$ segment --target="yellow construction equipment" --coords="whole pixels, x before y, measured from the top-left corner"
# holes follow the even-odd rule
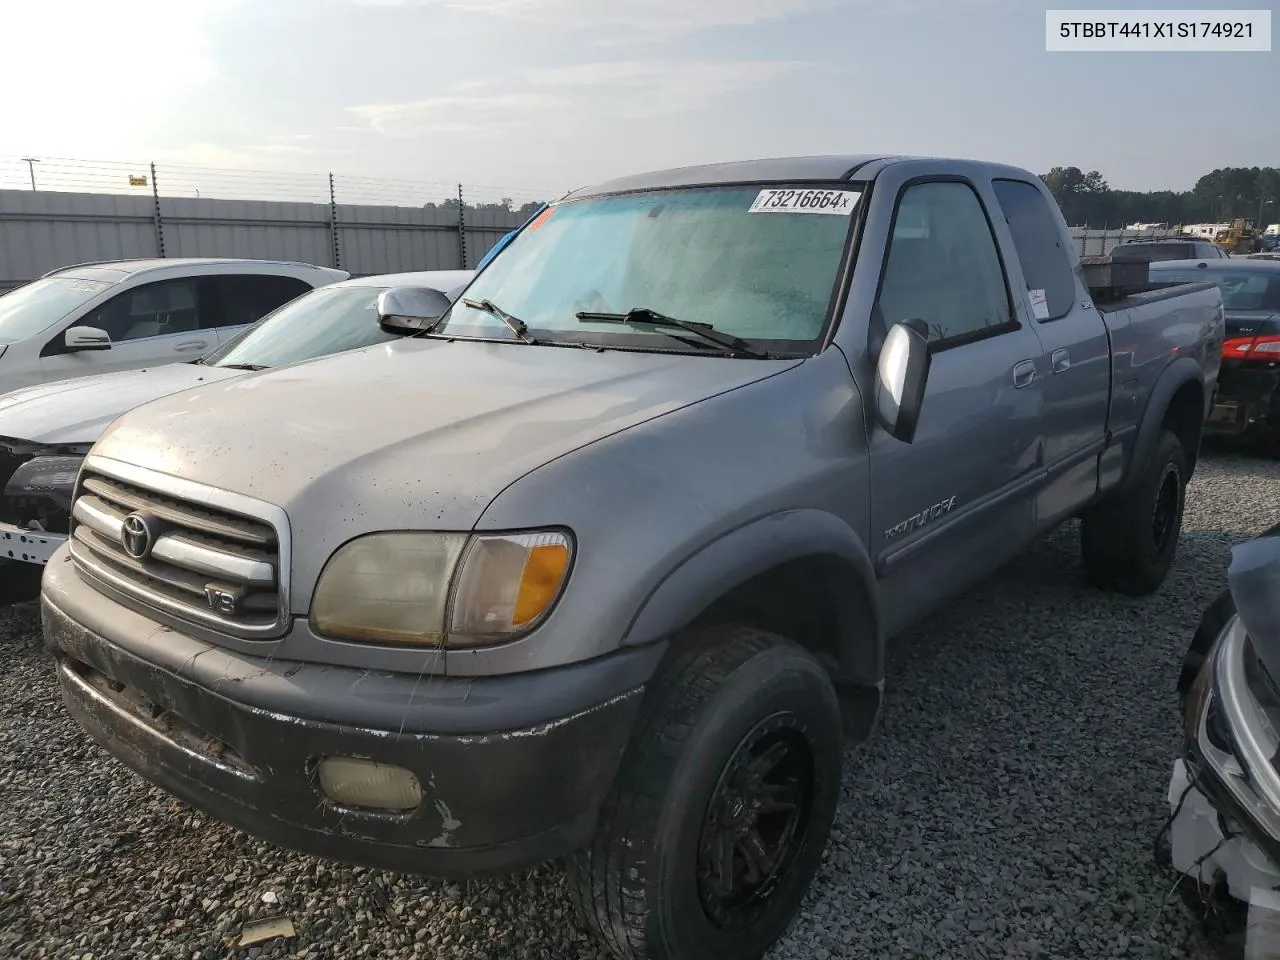
[[[1218,231],[1213,241],[1220,246],[1229,254],[1245,254],[1257,252],[1261,247],[1257,230],[1254,221],[1241,218],[1236,218],[1229,227]]]

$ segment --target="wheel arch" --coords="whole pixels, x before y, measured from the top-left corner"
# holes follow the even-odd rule
[[[806,648],[826,666],[841,697],[848,733],[860,739],[868,734],[877,712],[884,671],[884,641],[873,569],[868,552],[856,532],[836,516],[819,510],[792,510],[754,520],[706,544],[669,572],[640,607],[624,634],[623,645],[643,644],[667,638],[692,625],[733,621],[783,634]]]
[[[1191,357],[1180,357],[1168,365],[1153,386],[1141,421],[1124,488],[1129,490],[1140,478],[1162,431],[1168,429],[1178,437],[1187,456],[1188,480],[1194,472],[1207,416],[1207,400],[1200,365]]]

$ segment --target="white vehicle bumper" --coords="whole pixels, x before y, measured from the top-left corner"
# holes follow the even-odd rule
[[[18,527],[7,523],[0,523],[0,560],[11,560],[44,566],[53,554],[68,538],[64,534],[35,531]]]
[[[1224,878],[1231,896],[1252,906],[1261,898],[1270,909],[1280,908],[1280,899],[1274,891],[1280,884],[1280,868],[1253,842],[1237,830],[1224,834],[1222,817],[1207,797],[1190,783],[1184,761],[1178,758],[1174,764],[1168,795],[1171,812],[1178,811],[1170,827],[1172,866],[1177,872],[1210,884],[1219,874]]]

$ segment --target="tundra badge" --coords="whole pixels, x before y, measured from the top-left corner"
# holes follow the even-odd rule
[[[956,500],[956,496],[952,496],[927,508],[896,524],[885,532],[886,539],[892,540],[906,533],[920,528],[939,517],[946,515],[953,507]]]

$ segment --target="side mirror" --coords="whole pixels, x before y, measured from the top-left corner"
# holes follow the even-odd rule
[[[73,352],[107,350],[111,349],[112,345],[110,337],[107,332],[99,328],[84,326],[74,326],[67,329],[64,336],[65,348],[66,352]]]
[[[434,288],[418,287],[398,287],[383,291],[377,298],[377,309],[379,324],[388,331],[399,333],[412,333],[431,329],[453,303],[446,294]]]
[[[876,409],[878,421],[885,430],[901,442],[909,443],[913,441],[924,397],[931,360],[927,336],[918,321],[893,324],[885,337],[877,361]]]

